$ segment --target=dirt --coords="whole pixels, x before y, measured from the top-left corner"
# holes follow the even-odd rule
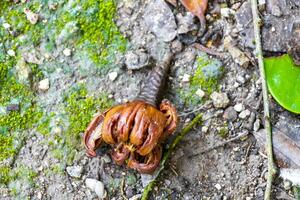
[[[65,142],[69,139],[63,137],[69,129],[71,123],[66,108],[72,102],[65,100],[72,95],[72,87],[83,84],[87,91],[86,97],[104,98],[101,93],[105,92],[105,97],[114,104],[125,102],[135,97],[151,69],[164,51],[170,51],[175,54],[170,70],[169,79],[163,95],[174,103],[180,116],[180,124],[175,134],[198,113],[203,113],[203,122],[189,132],[173,153],[154,190],[151,195],[151,199],[211,199],[215,200],[238,199],[263,199],[266,182],[267,160],[265,154],[256,143],[252,133],[263,128],[262,121],[263,113],[260,81],[258,68],[255,62],[253,45],[249,45],[249,40],[253,41],[252,33],[247,29],[239,29],[238,25],[248,23],[241,21],[247,1],[218,1],[222,6],[221,13],[211,14],[214,4],[210,3],[207,13],[207,33],[205,44],[215,51],[221,53],[222,57],[210,55],[194,47],[193,43],[199,41],[194,27],[200,27],[197,18],[189,16],[181,5],[177,8],[161,1],[130,1],[118,1],[115,22],[122,35],[128,40],[127,49],[124,53],[117,52],[113,60],[113,65],[103,70],[86,55],[87,51],[75,45],[75,38],[81,36],[70,36],[67,43],[56,42],[54,50],[47,56],[44,48],[46,44],[44,40],[35,46],[20,46],[16,51],[25,52],[32,47],[44,61],[37,65],[50,81],[49,89],[42,91],[38,89],[38,80],[31,86],[37,91],[35,100],[46,114],[55,113],[47,126],[50,130],[48,134],[42,134],[36,127],[20,130],[25,136],[18,152],[14,155],[13,162],[8,157],[13,173],[20,169],[23,173],[0,187],[0,199],[98,199],[96,192],[86,187],[85,178],[93,178],[103,182],[107,195],[107,199],[121,199],[125,197],[131,200],[138,199],[143,191],[142,179],[140,174],[123,166],[118,166],[110,159],[109,148],[103,145],[98,151],[98,156],[94,158],[87,158],[82,144],[73,149],[67,148]],[[183,81],[185,74],[193,77],[199,67],[198,58],[206,59],[208,68],[215,75],[211,84],[198,85],[192,79],[187,82]],[[262,11],[265,23],[276,24],[278,20],[284,20],[288,25],[293,15],[299,14],[299,6],[296,1],[287,1],[286,4],[293,6],[291,10],[285,9],[281,16],[275,17],[268,7]],[[284,110],[270,98],[273,124],[285,124],[288,118],[296,125],[300,125],[299,117]],[[223,39],[230,36],[232,40],[232,44],[245,54],[249,61],[249,66],[239,66],[223,45]],[[274,38],[283,36],[277,32],[276,37],[269,37],[266,31],[263,40],[267,51],[277,54],[287,51],[287,47],[283,40],[274,41]],[[273,191],[274,199],[294,199],[291,187],[283,187],[287,183],[277,178]],[[237,136],[242,133],[249,135],[226,145],[193,157],[189,156]],[[229,102],[219,107],[212,102],[210,95],[213,91],[227,95]],[[77,177],[73,177],[66,171],[69,166],[78,166],[82,169]],[[150,16],[156,16],[166,23],[148,27],[153,21]],[[56,12],[63,12],[67,4],[63,1],[59,1]],[[201,88],[206,93],[201,99],[194,91]],[[62,51],[70,47],[72,55],[67,57]],[[115,81],[109,78],[110,72],[118,72]],[[75,137],[83,135],[82,129],[77,135],[71,135],[72,140],[81,141]],[[189,26],[180,28],[180,35],[175,30],[188,22]],[[51,18],[54,13],[38,13]],[[103,107],[94,109],[88,119],[99,110]],[[157,16],[162,3],[161,9],[166,13]],[[49,1],[48,4],[54,6],[56,1]],[[176,136],[168,138],[168,143]],[[70,154],[75,155],[68,161]],[[242,104],[241,109],[235,107]],[[173,20],[167,24],[166,20]],[[229,8],[231,13],[227,14]]]

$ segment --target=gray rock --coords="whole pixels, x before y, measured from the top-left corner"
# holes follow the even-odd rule
[[[187,13],[184,17],[181,13],[180,13],[176,15],[176,17],[178,24],[178,28],[177,33],[180,34],[184,34],[194,30],[197,30],[198,28],[196,24],[194,22],[194,15],[192,13],[188,12]]]
[[[167,42],[171,41],[176,37],[177,33],[176,28],[177,30],[177,24],[176,26],[175,18],[171,10],[164,0],[153,0],[155,1],[150,1],[147,7],[146,8],[145,13],[143,17],[147,26],[148,26],[149,30],[154,33],[157,38],[165,42]]]
[[[237,119],[237,113],[231,105],[230,107],[229,107],[224,111],[223,118],[230,121],[233,121]]]
[[[219,108],[223,108],[227,107],[228,103],[229,105],[229,100],[227,95],[228,94],[224,93],[213,92],[210,97],[212,99],[214,107]]]
[[[149,65],[149,58],[148,54],[147,54],[142,50],[138,50],[134,51],[128,51],[125,56],[125,63],[128,69],[135,70],[140,69]]]
[[[299,9],[291,9],[291,6],[286,6],[285,1],[276,1],[276,3],[270,3],[275,0],[273,0],[267,2],[267,10],[269,14],[264,15],[264,25],[262,29],[263,46],[263,50],[267,51],[278,52],[283,52],[288,50],[288,43],[291,39],[293,34],[293,28],[299,23],[300,13]],[[240,39],[240,45],[251,48],[255,48],[254,39],[253,27],[252,20],[252,14],[251,10],[250,1],[246,1],[239,9],[236,14],[236,18],[237,26],[240,31],[239,33]],[[291,5],[295,5],[297,1],[293,2],[290,2]],[[276,15],[283,15],[280,17],[274,16]]]
[[[68,166],[66,169],[68,174],[72,177],[76,178],[80,178],[82,174],[83,170],[83,167],[81,166]]]

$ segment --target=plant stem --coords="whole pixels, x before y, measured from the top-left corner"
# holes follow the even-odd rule
[[[156,183],[156,181],[160,173],[161,173],[165,166],[166,161],[168,160],[171,154],[174,150],[175,148],[183,138],[195,125],[199,123],[202,118],[202,114],[198,114],[187,126],[183,128],[181,132],[178,134],[171,144],[169,148],[165,154],[164,155],[161,162],[160,167],[158,171],[157,175],[144,189],[142,197],[142,200],[147,200],[150,193],[153,189]]]
[[[266,132],[266,147],[268,159],[268,173],[266,190],[265,191],[265,195],[264,199],[267,200],[271,200],[272,184],[274,178],[277,172],[277,169],[274,160],[273,153],[272,132],[270,120],[270,116],[268,98],[267,84],[266,81],[264,65],[263,60],[262,47],[261,42],[260,27],[262,24],[262,22],[259,16],[257,2],[257,0],[251,0],[251,3],[253,19],[254,30],[256,49],[256,54],[258,61],[258,63],[262,85],[263,100],[264,108],[264,124]]]

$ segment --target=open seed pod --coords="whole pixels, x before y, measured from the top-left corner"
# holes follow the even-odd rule
[[[158,165],[160,161],[162,153],[162,149],[160,145],[167,136],[173,133],[177,125],[178,118],[175,107],[167,100],[163,100],[159,107],[159,110],[154,106],[141,100],[136,100],[131,102],[115,106],[104,113],[97,115],[91,122],[85,132],[84,137],[84,142],[88,156],[95,156],[96,154],[95,150],[99,147],[102,142],[109,144],[113,147],[112,154],[112,158],[117,164],[121,165],[128,161],[128,167],[135,169],[142,173],[150,173],[154,171]]]

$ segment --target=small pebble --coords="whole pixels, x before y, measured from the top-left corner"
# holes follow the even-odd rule
[[[68,48],[67,48],[63,50],[63,54],[68,57],[69,56],[71,56],[71,50]]]
[[[6,108],[6,110],[7,112],[18,111],[20,110],[20,105],[18,104],[9,104]]]
[[[184,74],[182,78],[182,82],[184,83],[188,83],[190,80],[190,75],[188,74]]]
[[[198,89],[195,94],[201,98],[203,98],[205,96],[205,92],[203,90],[199,89]]]
[[[239,118],[244,119],[245,119],[250,115],[250,111],[247,109],[245,110],[244,110],[239,114]]]
[[[223,108],[227,107],[228,103],[229,105],[229,100],[227,95],[228,94],[224,93],[213,92],[210,97],[212,99],[214,107],[219,108]]]
[[[32,24],[33,24],[33,25],[37,23],[39,18],[38,14],[37,14],[33,12],[27,8],[26,9],[25,7],[24,12],[26,15],[27,20]]]
[[[47,91],[48,90],[50,86],[50,82],[48,78],[45,79],[40,81],[38,87],[39,89],[43,91]]]
[[[118,75],[118,73],[116,72],[112,72],[108,74],[109,79],[112,81],[116,80],[116,79]]]
[[[99,198],[102,199],[106,198],[107,194],[106,189],[105,191],[104,184],[102,182],[95,179],[89,178],[87,178],[85,182],[87,187],[89,188],[96,193]]]
[[[216,185],[215,183],[215,187],[217,190],[221,190],[222,188],[222,186],[221,185],[217,183]]]
[[[242,112],[240,111],[244,110],[244,107],[242,103],[239,103],[234,106],[234,110],[237,112]]]
[[[201,130],[203,133],[207,133],[208,131],[208,127],[207,126],[203,126],[201,129]]]
[[[6,29],[8,29],[12,26],[11,25],[7,23],[3,23],[3,27]]]
[[[67,173],[72,177],[76,178],[80,178],[82,174],[83,170],[83,167],[81,166],[68,166],[66,169]]]
[[[12,57],[16,56],[15,55],[15,51],[11,49],[7,51],[7,54]]]
[[[258,119],[256,119],[255,123],[254,121],[253,129],[255,132],[259,130],[260,126],[260,120]]]

